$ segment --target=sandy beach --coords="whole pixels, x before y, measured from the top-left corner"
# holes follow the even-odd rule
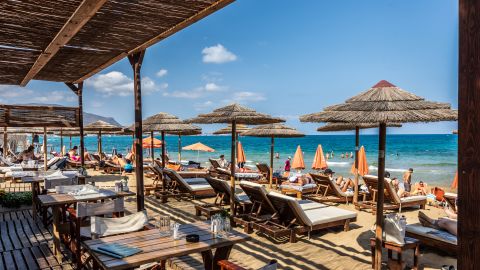
[[[313,233],[310,239],[306,236],[301,236],[297,243],[289,243],[287,239],[273,239],[267,236],[255,232],[251,234],[252,240],[241,244],[235,245],[230,257],[232,261],[248,269],[257,269],[272,259],[276,259],[280,265],[280,269],[371,269],[371,257],[369,239],[375,235],[370,231],[376,217],[369,211],[360,211],[356,222],[352,223],[348,232],[344,232],[342,228],[323,230]],[[163,204],[152,195],[145,198],[145,205],[149,215],[170,215],[174,221],[184,224],[206,219],[196,217],[194,206],[196,204],[213,201],[210,199],[189,201],[170,199],[168,203]],[[456,266],[456,259],[434,249],[422,247],[420,261],[421,269],[438,269],[444,264]],[[104,175],[97,171],[88,171],[98,186],[113,186],[113,181],[119,176]],[[418,223],[418,209],[403,209],[402,213],[406,216],[408,224]],[[444,217],[443,210],[427,205],[425,212],[432,217]],[[135,198],[128,198],[127,208],[131,213],[136,211]],[[413,266],[413,256],[410,250],[404,257],[409,267]],[[135,192],[135,176],[129,173],[129,188]],[[355,211],[354,205],[334,204],[336,206]],[[200,255],[193,255],[193,260],[201,261]],[[145,184],[151,183],[151,178],[145,178]],[[235,229],[241,231],[241,227]],[[386,258],[386,250],[383,257]]]

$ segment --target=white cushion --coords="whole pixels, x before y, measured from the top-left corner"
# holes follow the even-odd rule
[[[134,214],[118,218],[113,218],[91,217],[91,231],[100,237],[111,235],[120,234],[137,231],[141,230],[148,222],[148,217],[145,210]]]
[[[316,184],[307,184],[302,186],[296,185],[290,185],[286,184],[288,185],[281,185],[280,189],[284,188],[291,189],[299,191],[302,191],[307,189],[311,189],[316,187]]]
[[[444,194],[444,197],[453,198],[457,198],[458,196],[459,195],[455,193],[451,193],[447,192]]]
[[[407,225],[406,230],[407,232],[411,232],[417,234],[434,239],[445,242],[457,245],[457,237],[445,231],[436,230],[436,229],[428,227],[425,227],[420,224],[414,224],[410,225]]]
[[[304,212],[309,220],[310,224],[306,224],[312,226],[325,223],[354,218],[358,215],[356,212],[351,211],[336,207],[331,206],[325,207],[307,210]]]
[[[403,197],[400,199],[402,203],[418,201],[426,200],[428,198],[425,196],[421,195],[417,195],[415,196]]]
[[[183,179],[186,183],[190,185],[195,184],[208,184],[208,182],[204,179],[206,178],[183,178]]]
[[[197,184],[189,185],[192,191],[209,190],[213,190],[211,186],[207,183],[205,184]]]
[[[317,208],[328,207],[327,205],[320,203],[315,202],[310,200],[299,200],[298,202],[301,208],[304,210],[316,209]]]

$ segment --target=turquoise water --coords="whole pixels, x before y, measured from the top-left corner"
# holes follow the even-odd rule
[[[457,161],[457,135],[387,135],[387,150],[386,165],[387,169],[393,176],[401,177],[403,171],[411,167],[414,171],[413,180],[418,181],[422,180],[432,185],[449,186],[455,174]],[[298,145],[300,145],[304,153],[305,166],[310,167],[318,144],[321,144],[325,153],[334,151],[334,158],[328,161],[328,166],[338,174],[349,175],[353,159],[344,159],[340,157],[342,152],[353,152],[355,136],[351,135],[312,135],[300,138],[275,139],[275,152],[280,153],[280,158],[274,160],[274,166],[276,170],[283,167],[283,163],[288,156],[293,156]],[[198,157],[200,161],[204,163],[211,157],[217,157],[222,154],[229,158],[231,138],[227,136],[186,136],[181,138],[183,146],[197,142],[201,142],[215,149],[215,153],[200,153]],[[269,162],[270,138],[240,137],[249,165],[253,165],[257,162]],[[365,145],[370,172],[376,174],[377,163],[378,135],[362,135],[360,139],[361,145]],[[132,138],[127,136],[103,136],[103,150],[109,154],[114,146],[119,152],[124,153],[131,147]],[[178,147],[178,136],[166,136],[167,150],[171,159],[177,159]],[[85,138],[86,148],[95,153],[97,140],[95,136],[89,136]],[[197,152],[182,151],[182,160],[197,160]],[[59,150],[60,139],[56,137],[49,137],[49,146]],[[79,145],[79,138],[73,138],[73,145]],[[64,144],[69,148],[68,138],[64,138]],[[156,149],[156,154],[158,157],[161,149]],[[145,157],[150,155],[145,151]]]

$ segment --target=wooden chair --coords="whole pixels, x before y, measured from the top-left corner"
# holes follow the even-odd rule
[[[183,194],[187,194],[195,199],[199,197],[212,197],[216,195],[213,189],[209,184],[206,179],[202,178],[193,178],[185,179],[179,175],[176,171],[169,169],[162,169],[164,175],[174,182],[173,183],[172,189],[177,191],[178,193]]]
[[[241,194],[240,195],[236,194],[232,194],[230,184],[226,181],[221,179],[210,177],[205,178],[217,195],[216,200],[215,198],[215,203],[224,203],[228,205],[230,202],[230,198],[233,197],[234,201],[235,209],[231,210],[231,213],[234,217],[238,213],[246,213],[250,208],[252,204],[247,195]]]
[[[347,204],[353,200],[353,193],[346,193],[341,190],[339,186],[326,175],[310,173],[310,175],[314,181],[317,185],[317,189],[314,195],[308,196],[307,197],[312,200],[320,202],[343,202],[347,203]]]
[[[425,207],[427,200],[426,196],[419,195],[400,198],[394,188],[389,178],[385,178],[384,181],[385,198],[384,201],[384,210],[394,210],[398,209],[400,213],[403,207],[411,207],[418,206],[422,209],[425,209]],[[364,208],[371,209],[373,214],[375,214],[376,204],[376,197],[378,181],[378,177],[371,175],[364,175],[363,179],[368,189],[372,199],[371,201],[360,202],[356,205],[356,209],[360,210]]]

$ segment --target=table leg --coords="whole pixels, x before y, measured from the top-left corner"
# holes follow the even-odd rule
[[[59,229],[61,220],[61,215],[60,206],[56,205],[52,206],[53,218],[52,230],[53,238],[53,247],[54,255],[58,257],[57,258],[61,259],[60,242],[60,233]]]
[[[414,256],[414,265],[413,269],[417,270],[418,268],[419,260],[420,250],[420,246],[419,244],[415,247]]]
[[[39,186],[39,183],[37,182],[31,182],[32,200],[32,215],[35,221],[37,218],[37,206],[36,202],[37,198],[37,186]]]
[[[218,248],[217,248],[214,255],[212,255],[212,251],[210,250],[202,252],[202,256],[204,263],[205,270],[220,270],[220,268],[218,264],[219,261],[223,260],[227,260],[230,254],[233,245],[230,245]]]
[[[212,270],[213,264],[212,266],[213,261],[213,257],[212,250],[209,250],[201,252],[204,265],[205,270]]]

